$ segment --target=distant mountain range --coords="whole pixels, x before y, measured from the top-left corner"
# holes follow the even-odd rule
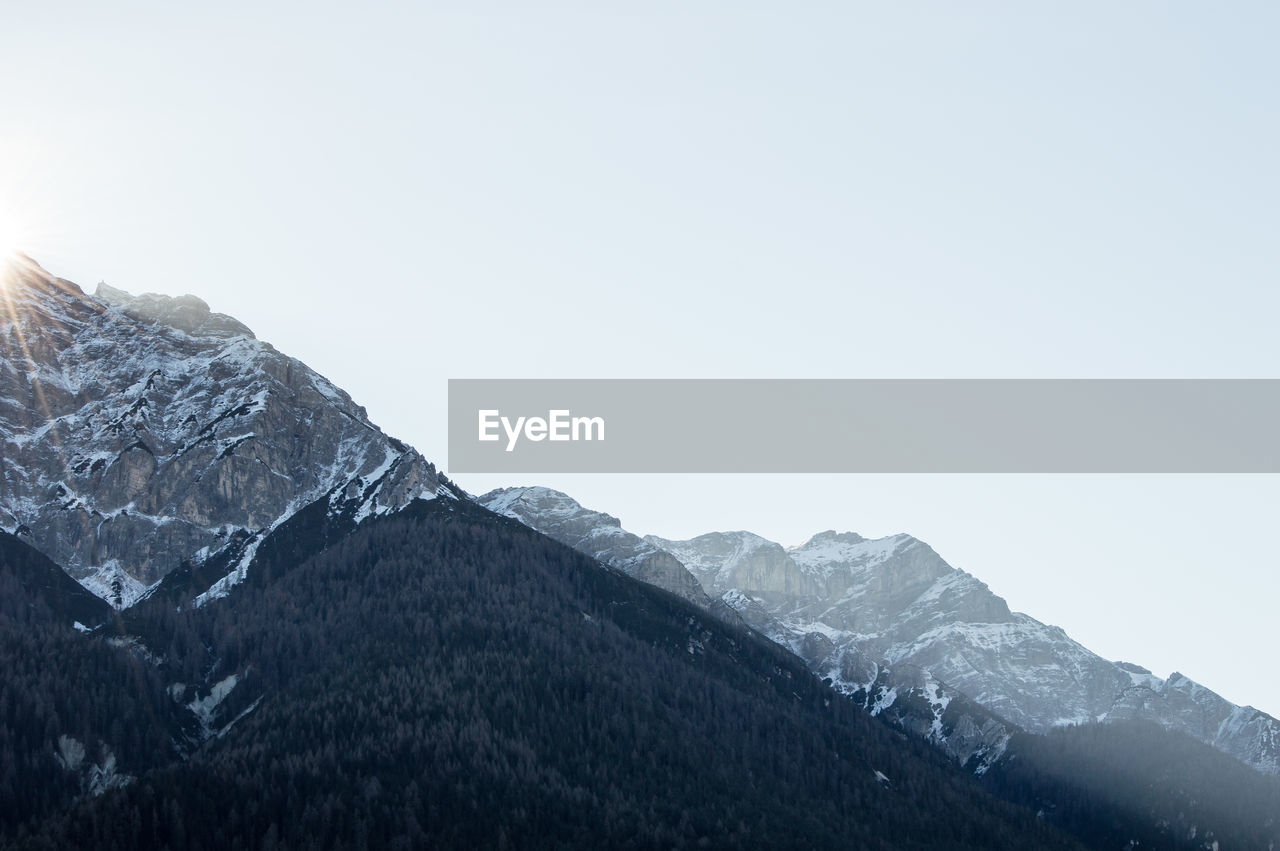
[[[1257,709],[1236,706],[1177,672],[1164,681],[1138,665],[1104,660],[1074,641],[1061,629],[1013,611],[980,580],[949,565],[926,544],[906,534],[870,540],[853,533],[823,532],[791,549],[748,532],[711,533],[681,542],[625,532],[616,518],[584,508],[564,494],[543,487],[500,489],[478,498],[483,505],[525,523],[608,564],[670,589],[695,602],[701,598],[688,590],[690,575],[712,601],[705,609],[732,609],[746,622],[803,658],[814,673],[877,713],[888,712],[978,771],[1000,755],[1014,730],[1043,733],[1062,725],[1140,719],[1187,733],[1269,774],[1280,774],[1280,721]],[[634,574],[635,555],[642,553],[647,564],[663,563],[663,571]]]
[[[102,284],[92,296],[21,257],[0,273],[0,799],[0,848],[627,847],[963,848],[1264,847],[1280,840],[1280,745],[1275,718],[1228,702],[1177,674],[1163,681],[1137,666],[1101,660],[1058,629],[1012,611],[984,585],[906,534],[878,540],[828,531],[791,550],[743,531],[672,541],[629,534],[616,519],[543,487],[466,495],[410,447],[382,433],[346,393],[194,297],[134,296]]]

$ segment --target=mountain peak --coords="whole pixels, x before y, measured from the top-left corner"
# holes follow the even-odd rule
[[[614,516],[586,508],[566,494],[546,487],[534,486],[495,489],[475,499],[489,510],[528,525],[555,539],[631,576],[659,586],[704,608],[713,605],[698,580],[679,560],[647,539],[643,539],[622,529],[620,520]]]
[[[803,544],[798,547],[793,547],[788,549],[798,549],[812,545],[832,543],[851,544],[859,544],[868,540],[856,532],[837,532],[833,530],[827,530],[813,535]]]
[[[84,291],[76,284],[57,277],[50,273],[31,257],[20,252],[15,252],[0,261],[0,290],[11,302],[15,298],[20,301],[49,296],[82,300],[86,298]]]
[[[28,255],[20,251],[14,251],[3,257],[2,262],[5,276],[20,274],[34,275],[49,279],[53,277],[36,261]]]
[[[137,296],[102,282],[95,291],[95,298],[137,320],[151,324],[162,324],[194,336],[230,337],[239,336],[254,338],[254,334],[247,326],[230,316],[213,312],[205,301],[193,295],[170,296],[153,293],[147,293]]]
[[[1140,665],[1124,661],[1117,661],[1113,663],[1117,666],[1116,667],[1128,673],[1150,676],[1154,676],[1151,670]]]
[[[775,547],[780,546],[753,532],[745,530],[729,530],[708,532],[686,540],[680,541],[664,539],[654,535],[646,536],[646,539],[660,545],[664,543],[675,546],[686,545],[695,545],[705,547],[718,547],[755,549],[762,546]]]
[[[617,527],[621,526],[620,520],[614,516],[589,510],[565,493],[543,486],[519,486],[495,489],[481,496],[478,501],[494,512],[522,520],[532,514],[548,517],[570,518],[589,513],[594,523]]]
[[[350,397],[304,364],[274,350],[235,319],[214,312],[197,296],[134,295],[104,284],[92,296],[20,256],[6,269],[0,326],[0,448],[6,463],[4,489],[0,493],[0,527],[29,530],[29,542],[97,594],[129,577],[145,589],[187,560],[200,561],[245,536],[260,537],[304,506],[331,494],[360,500],[362,512],[381,513],[452,488],[417,452],[381,432]],[[121,607],[134,595],[115,595]]]

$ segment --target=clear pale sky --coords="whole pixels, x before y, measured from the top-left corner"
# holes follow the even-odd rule
[[[0,220],[45,267],[90,289],[101,279],[132,292],[195,293],[348,389],[386,430],[445,460],[445,380],[462,377],[1277,377],[1280,249],[1280,53],[1280,7],[1264,2],[785,4],[634,4],[630,13],[593,3],[445,4],[82,4],[53,2],[9,7],[0,34]],[[641,532],[676,537],[743,527],[790,545],[828,527],[875,536],[909,530],[1029,614],[1058,625],[1102,655],[1187,674],[1231,699],[1280,714],[1275,628],[1280,572],[1274,544],[1280,483],[1271,476],[540,477]],[[460,475],[472,492],[515,482]]]

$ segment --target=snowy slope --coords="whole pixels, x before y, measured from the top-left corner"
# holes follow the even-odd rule
[[[233,318],[214,313],[197,297],[135,296],[102,284],[93,296],[22,257],[1,271],[0,303],[0,527],[19,535],[113,605],[124,608],[184,560],[201,560],[234,541],[243,546],[245,534],[256,539],[299,509],[335,489],[364,490],[368,480],[381,479],[369,510],[390,508],[452,489],[417,452],[382,433],[348,395],[298,361],[281,354]]]
[[[714,534],[683,541],[646,540],[701,568],[698,576],[716,577],[714,590],[721,591],[727,573],[742,583],[722,597],[733,606],[753,606],[786,627],[794,646],[797,636],[820,634],[849,657],[856,648],[858,664],[831,667],[828,675],[853,687],[874,673],[873,663],[894,671],[915,670],[925,673],[925,686],[961,694],[1003,719],[1030,732],[1044,732],[1055,726],[1142,717],[1185,732],[1267,773],[1280,773],[1280,721],[1250,707],[1239,707],[1177,673],[1165,681],[1136,666],[1106,660],[1074,641],[1060,628],[1009,610],[1005,602],[972,575],[953,568],[924,543],[906,534],[868,541],[855,534],[828,531],[786,551],[790,563],[778,563],[777,545],[746,533],[733,533],[740,546],[729,548]],[[798,593],[778,593],[779,584],[815,590]]]
[[[1040,733],[1059,725],[1144,717],[1188,733],[1267,773],[1280,773],[1280,722],[1256,709],[1236,706],[1176,673],[1165,681],[1134,665],[1107,661],[1070,638],[1062,629],[1013,611],[978,578],[949,566],[930,546],[905,533],[875,540],[827,530],[790,549],[749,532],[714,532],[681,542],[650,536],[641,540],[622,529],[616,518],[586,509],[562,493],[536,488],[492,492],[479,501],[605,562],[622,567],[635,554],[661,550],[673,556],[705,589],[746,623],[800,656],[815,674],[862,703],[874,714],[885,714],[980,771],[999,755],[1017,728]]]
[[[491,510],[520,521],[612,567],[683,596],[730,623],[747,625],[798,655],[815,674],[877,715],[883,714],[899,726],[933,742],[958,761],[980,771],[1001,755],[1015,727],[945,686],[927,672],[910,665],[892,666],[868,656],[855,644],[856,634],[820,623],[779,618],[766,598],[793,599],[798,590],[810,593],[826,584],[806,575],[781,546],[747,532],[715,533],[696,539],[696,545],[684,546],[654,538],[642,539],[622,529],[618,518],[584,507],[563,493],[542,487],[498,489],[476,499]],[[755,589],[763,596],[738,590],[738,585]],[[867,544],[867,552],[875,552],[879,545]],[[697,587],[699,580],[714,597]]]
[[[492,511],[517,520],[624,573],[670,591],[704,608],[710,608],[713,602],[693,575],[671,555],[623,529],[617,518],[587,509],[563,493],[545,487],[524,487],[494,490],[477,498],[477,502]]]

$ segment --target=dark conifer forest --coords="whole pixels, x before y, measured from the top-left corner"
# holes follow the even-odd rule
[[[1074,843],[1024,809],[997,801],[925,743],[906,740],[815,680],[794,657],[753,634],[724,626],[665,592],[632,581],[511,521],[442,499],[363,526],[319,554],[290,562],[329,520],[316,510],[279,531],[276,561],[260,557],[252,580],[225,599],[197,610],[148,605],[91,637],[44,629],[26,646],[6,645],[6,671],[15,654],[46,674],[28,673],[21,692],[54,696],[51,707],[5,723],[24,728],[23,738],[4,747],[6,802],[31,780],[19,759],[40,765],[45,800],[14,802],[6,827],[11,847],[50,848],[680,847],[986,848],[1010,844],[1069,849]],[[55,814],[52,801],[69,790],[57,785],[56,739],[70,729],[92,747],[107,743],[133,781]],[[218,681],[235,673],[242,677],[221,709],[237,722],[188,754],[170,757],[175,730],[169,685]],[[110,647],[108,636],[121,630],[141,637],[148,651]],[[86,720],[63,715],[77,701],[90,704]],[[98,703],[113,688],[117,704]],[[6,622],[6,637],[23,627]]]
[[[1280,846],[1280,779],[1264,776],[1238,761],[1186,735],[1166,730],[1150,722],[1131,721],[1060,728],[1042,736],[1022,734],[1014,738],[1009,752],[986,778],[990,789],[1005,798],[1035,810],[1043,819],[1084,839],[1097,849],[1126,847],[1183,849],[1204,848],[1272,849]]]
[[[1274,835],[1275,785],[1224,756],[1185,752],[1191,740],[1125,725],[1016,740],[1011,761],[977,780],[922,740],[906,736],[817,681],[795,656],[748,630],[723,624],[695,607],[464,501],[438,499],[360,525],[322,501],[293,517],[261,545],[243,584],[202,608],[183,603],[192,571],[178,571],[147,600],[118,616],[61,582],[31,582],[32,564],[58,570],[12,536],[5,539],[0,612],[0,846],[27,849],[279,849],[473,847],[765,848],[1042,848],[1193,847],[1192,824],[1230,848],[1264,848]],[[66,617],[72,605],[89,605],[96,630],[77,632]],[[1187,765],[1210,766],[1204,777],[1188,780]],[[1210,786],[1247,790],[1244,796],[1211,794]]]

